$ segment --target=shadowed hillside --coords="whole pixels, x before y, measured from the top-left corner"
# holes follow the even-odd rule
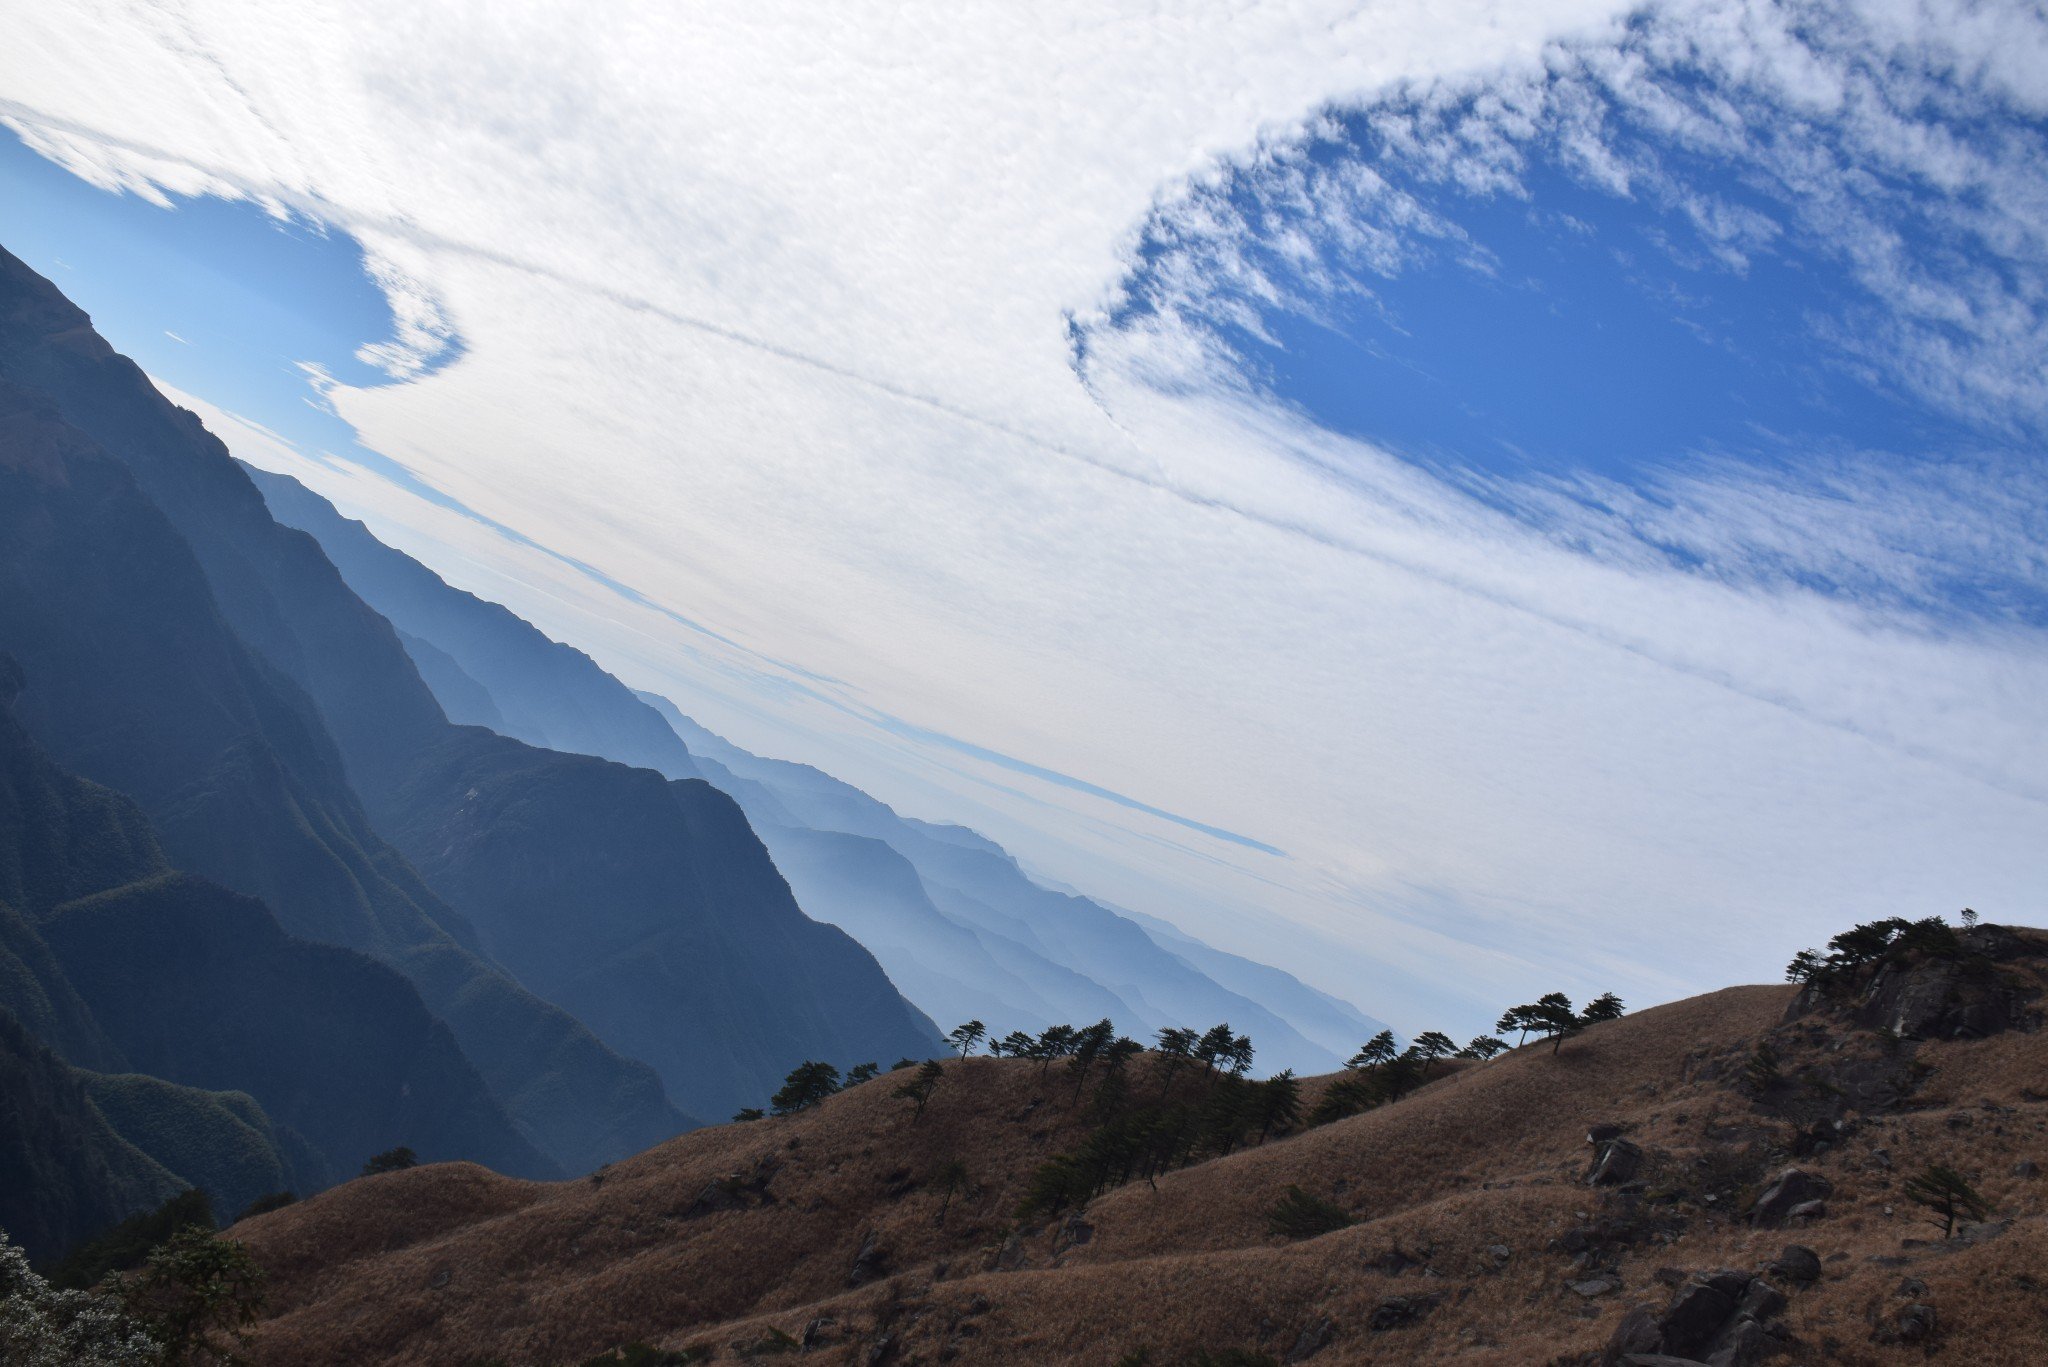
[[[379,956],[408,974],[527,1134],[565,1168],[580,1169],[644,1146],[686,1124],[664,1097],[714,1116],[762,1099],[783,1071],[808,1056],[860,1059],[933,1047],[937,1033],[848,935],[806,918],[726,797],[671,788],[654,772],[543,749],[448,721],[390,624],[352,592],[314,540],[275,521],[248,476],[193,416],[168,403],[49,282],[0,252],[0,379],[10,382],[23,431],[9,436],[18,475],[0,535],[11,577],[0,585],[0,646],[14,651],[43,685],[25,722],[67,768],[133,795],[156,824],[175,863],[271,904],[290,932]],[[505,960],[536,940],[553,946],[542,976]],[[39,476],[68,462],[91,474],[91,486]],[[530,876],[513,884],[496,862],[511,852]],[[577,1022],[572,1004],[604,1005],[604,1019]],[[586,920],[607,933],[582,937],[564,930]]]
[[[791,1116],[697,1131],[579,1183],[519,1184],[467,1166],[360,1181],[236,1228],[273,1274],[272,1316],[258,1336],[262,1361],[575,1363],[634,1340],[723,1362],[795,1349],[823,1362],[1192,1363],[1200,1352],[1265,1354],[1230,1361],[1600,1363],[1662,1352],[1648,1361],[1907,1363],[1936,1345],[1969,1363],[2035,1363],[2048,1348],[2048,1287],[2033,1272],[2047,1255],[2048,1037],[2041,1030],[2048,933],[1965,931],[1954,954],[1897,953],[1831,995],[1787,986],[1737,987],[1588,1027],[1571,1038],[1447,1068],[1408,1095],[1348,1118],[1290,1131],[1111,1187],[1078,1207],[1022,1210],[1055,1154],[1081,1152],[1104,1115],[1100,1088],[1058,1062],[974,1059],[949,1063],[920,1118],[887,1074]],[[1984,1205],[1948,1239],[1907,1188],[1931,1164],[1955,1170]],[[1159,1094],[1168,1064],[1153,1054],[1133,1064],[1124,1105]],[[1182,1067],[1170,1086],[1193,1101],[1209,1083]],[[1332,1079],[1303,1088],[1304,1113]]]

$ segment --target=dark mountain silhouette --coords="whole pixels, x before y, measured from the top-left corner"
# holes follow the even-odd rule
[[[137,806],[123,796],[62,773],[18,724],[13,709],[37,691],[31,680],[18,699],[0,699],[0,894],[0,1007],[74,1066],[108,1074],[144,1073],[187,1088],[248,1093],[266,1120],[241,1117],[246,1127],[267,1134],[271,1117],[305,1139],[291,1165],[301,1180],[315,1186],[353,1171],[369,1155],[400,1142],[447,1157],[474,1157],[512,1173],[552,1175],[560,1171],[522,1140],[442,1023],[430,1014],[409,981],[385,965],[354,951],[290,938],[263,904],[168,868]],[[165,1135],[215,1108],[140,1082],[106,1082],[96,1094],[122,1101],[125,1116],[158,1115]],[[117,1127],[158,1158],[165,1144],[141,1142],[134,1124]],[[196,1143],[172,1169],[197,1182],[191,1171]],[[2,656],[0,669],[19,687],[22,670]],[[226,1197],[244,1194],[227,1182]]]
[[[808,1056],[852,1060],[926,1049],[937,1035],[850,937],[803,917],[730,800],[709,791],[671,790],[658,774],[530,746],[448,721],[389,623],[354,595],[311,537],[277,524],[246,474],[192,416],[170,405],[45,281],[11,258],[0,259],[0,376],[50,395],[57,414],[122,464],[188,545],[213,599],[200,599],[181,566],[155,583],[23,614],[24,662],[64,700],[33,720],[71,768],[135,794],[154,818],[175,862],[275,903],[289,930],[384,955],[411,975],[518,1118],[577,1167],[642,1146],[677,1124],[657,1094],[599,1056],[572,1070],[566,1022],[538,1019],[487,962],[487,942],[552,945],[547,992],[599,994],[608,1014],[592,1024],[608,1045],[626,1052],[661,1044],[663,1081],[682,1104],[707,1110],[762,1100],[792,1063]],[[205,689],[206,726],[195,736],[184,706],[136,698],[139,644],[152,644],[184,687]],[[25,577],[59,578],[82,549],[49,535],[27,548]],[[143,572],[175,551],[134,516],[136,541],[113,568]],[[483,861],[511,858],[547,882],[545,898]],[[494,811],[524,838],[517,848],[476,826],[478,811]],[[107,619],[89,634],[66,627],[96,612]],[[62,493],[42,489],[39,503],[66,506]]]
[[[1040,1029],[1054,1021],[1111,1017],[1135,1029],[1230,1018],[1259,1034],[1275,1068],[1328,1069],[1381,1025],[1277,970],[1221,953],[1178,932],[1169,940],[1094,902],[1050,891],[1029,879],[1000,846],[964,828],[908,820],[862,791],[806,766],[764,760],[732,746],[653,694],[635,695],[581,652],[556,642],[506,609],[454,588],[286,475],[250,471],[277,518],[314,536],[355,591],[393,623],[448,713],[485,724],[495,709],[508,736],[650,765],[673,777],[701,775],[738,801],[805,910],[844,929],[876,955],[897,987],[929,1014],[947,1022],[981,1015],[1008,1028]],[[670,736],[665,748],[646,738],[651,723]],[[1223,976],[1260,989],[1250,993],[1222,983]]]
[[[265,901],[292,935],[374,953],[404,971],[449,1022],[507,1110],[562,1168],[590,1167],[684,1127],[650,1069],[612,1054],[567,1014],[540,1001],[476,953],[474,933],[422,883],[409,864],[371,829],[311,701],[230,632],[191,550],[118,462],[60,417],[49,398],[0,380],[0,647],[17,656],[33,682],[19,702],[19,717],[63,768],[134,797],[153,822],[170,862]],[[0,299],[0,368],[19,338]]]
[[[120,1135],[92,1102],[84,1077],[43,1044],[10,1012],[0,1007],[0,1228],[35,1259],[47,1258],[141,1210],[155,1205],[189,1185]]]

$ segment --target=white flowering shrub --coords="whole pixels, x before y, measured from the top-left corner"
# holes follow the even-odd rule
[[[10,1367],[158,1367],[164,1360],[163,1349],[113,1296],[53,1289],[31,1269],[25,1254],[0,1231],[0,1362]]]

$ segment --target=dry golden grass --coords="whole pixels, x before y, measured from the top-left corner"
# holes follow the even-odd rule
[[[1874,1037],[1837,1029],[1827,1039],[1778,1028],[1792,989],[1747,986],[1594,1026],[1553,1055],[1545,1044],[1445,1074],[1397,1104],[1105,1194],[1085,1211],[1086,1242],[1061,1221],[1018,1231],[1012,1217],[1031,1167],[1085,1133],[1063,1071],[1010,1060],[954,1062],[921,1122],[884,1077],[801,1115],[691,1133],[586,1181],[527,1185],[455,1164],[360,1181],[237,1227],[272,1275],[273,1308],[257,1339],[262,1363],[572,1363],[627,1341],[713,1349],[722,1361],[825,1318],[838,1322],[806,1360],[864,1363],[885,1333],[890,1361],[1109,1364],[1142,1347],[1157,1367],[1175,1367],[1196,1349],[1253,1348],[1283,1359],[1306,1327],[1327,1319],[1332,1335],[1314,1363],[1542,1363],[1599,1350],[1629,1304],[1663,1301],[1657,1269],[1758,1268],[1791,1241],[1812,1245],[1825,1261],[1822,1282],[1791,1294],[1797,1361],[1888,1364],[1924,1353],[1872,1339],[1897,1311],[1902,1277],[1925,1281],[1950,1360],[1987,1364],[2048,1362],[2048,1179],[2013,1176],[2022,1159],[2048,1166],[2048,1033],[1917,1046],[1924,1076],[1907,1110],[1865,1120],[1848,1141],[1797,1163],[1834,1181],[1829,1217],[1800,1232],[1752,1231],[1739,1209],[1796,1131],[1732,1087],[1732,1068],[1768,1036],[1784,1045],[1787,1070],[1880,1049]],[[1670,1223],[1605,1258],[1625,1289],[1590,1300],[1568,1288],[1582,1273],[1555,1240],[1619,1218],[1613,1199],[1584,1185],[1588,1125],[1626,1122]],[[1963,1169],[2011,1228],[1980,1246],[1944,1245],[1897,1192],[1905,1176],[1934,1160]],[[1290,1182],[1346,1207],[1358,1224],[1294,1243],[1269,1233],[1267,1212]],[[691,1206],[723,1177],[742,1191],[764,1173],[770,1202],[692,1215]],[[1367,1319],[1387,1297],[1442,1297],[1422,1322],[1377,1333]],[[972,1178],[940,1227],[934,1172],[956,1158]],[[877,1280],[851,1287],[848,1273],[869,1234],[888,1256]]]

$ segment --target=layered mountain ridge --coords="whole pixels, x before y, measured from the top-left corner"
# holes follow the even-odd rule
[[[278,520],[314,536],[352,588],[394,624],[445,708],[520,739],[648,764],[675,779],[700,776],[738,802],[806,913],[842,927],[878,958],[896,986],[934,1019],[950,1023],[978,1017],[997,1029],[1037,1031],[1057,1021],[1108,1017],[1132,1032],[1229,1020],[1261,1039],[1261,1066],[1327,1072],[1383,1024],[1273,968],[1226,954],[1158,921],[1148,925],[1085,897],[1050,889],[1031,878],[1002,847],[966,828],[906,818],[862,790],[806,765],[755,756],[705,728],[663,696],[633,692],[580,651],[551,639],[507,609],[453,587],[287,475],[249,470]]]

